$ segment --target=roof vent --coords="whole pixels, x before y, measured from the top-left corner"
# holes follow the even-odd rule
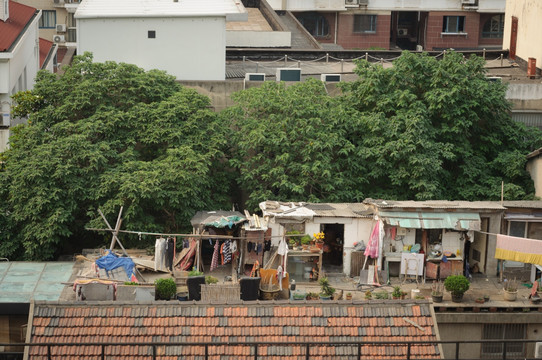
[[[5,23],[9,17],[9,0],[1,0],[2,3],[0,9],[0,20],[4,21]]]

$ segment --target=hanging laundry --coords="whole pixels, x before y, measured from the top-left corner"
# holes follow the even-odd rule
[[[166,239],[162,238],[157,238],[155,244],[155,263],[154,267],[155,271],[159,270],[163,270],[165,269],[166,247]]]
[[[219,246],[219,242],[217,239],[214,248],[214,250],[211,263],[210,270],[212,271],[218,267],[219,259]]]
[[[222,251],[223,257],[223,264],[227,264],[231,262],[232,257],[231,246],[231,241],[227,239],[223,245],[223,253]]]
[[[263,248],[263,244],[262,243],[258,243],[255,250],[256,254],[258,254],[258,255],[262,252]]]
[[[247,251],[250,253],[252,251],[253,247],[254,244],[252,242],[248,242],[247,245]]]
[[[267,240],[265,241],[264,242],[264,250],[265,252],[269,252],[271,249],[271,240]]]
[[[279,286],[279,288],[282,292],[282,280],[285,276],[282,266],[279,265],[277,269],[277,274],[276,274]]]
[[[173,262],[175,245],[174,243],[174,239],[172,238],[168,238],[166,242],[165,259],[165,263],[166,269],[172,271]]]
[[[235,240],[231,242],[231,250],[232,254],[236,252],[237,252],[237,241]]]

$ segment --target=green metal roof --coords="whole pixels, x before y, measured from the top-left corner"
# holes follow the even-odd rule
[[[406,228],[427,229],[444,229],[467,230],[480,230],[480,217],[478,213],[441,212],[415,212],[393,211],[379,211],[379,214],[388,225]]]
[[[72,274],[74,262],[0,262],[0,303],[28,303],[32,300],[58,301],[64,286],[61,282],[67,282]]]

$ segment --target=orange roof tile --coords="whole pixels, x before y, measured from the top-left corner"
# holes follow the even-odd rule
[[[197,342],[222,343],[217,346],[207,346],[212,359],[221,357],[242,360],[254,358],[254,348],[246,343],[307,341],[317,343],[309,347],[311,359],[340,358],[358,354],[357,346],[321,345],[327,343],[357,341],[424,341],[438,340],[428,303],[418,303],[413,305],[391,302],[386,303],[355,305],[351,303],[259,303],[248,303],[232,305],[200,304],[178,302],[139,304],[122,304],[113,302],[85,304],[36,303],[34,307],[31,342],[69,343],[102,342],[159,342],[178,343]],[[259,345],[258,354],[268,359],[305,359],[306,346],[282,345]],[[362,345],[362,355],[372,358],[398,359],[406,356],[406,346],[378,345]],[[150,346],[115,346],[106,346],[106,354],[122,360],[147,358],[153,352]],[[204,346],[157,346],[157,353],[162,354],[161,359],[178,358],[193,359],[204,354]],[[67,360],[101,354],[101,346],[52,346],[53,354],[63,354]],[[437,346],[416,345],[411,348],[412,354],[433,358],[439,357]],[[45,359],[47,352],[45,347],[32,347],[29,359]],[[403,320],[403,316],[425,328],[423,332]],[[228,342],[241,344],[223,345]]]

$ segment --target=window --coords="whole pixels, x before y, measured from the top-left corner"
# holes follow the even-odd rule
[[[74,16],[74,13],[68,13],[67,24],[67,31],[66,36],[67,34],[66,41],[69,42],[76,42],[77,40],[77,33],[76,20]]]
[[[156,38],[156,31],[152,30],[148,31],[148,37],[149,39],[153,39]]]
[[[377,16],[375,15],[354,15],[354,33],[375,33],[376,31],[376,24]]]
[[[308,12],[297,15],[297,18],[300,22],[310,34],[316,37],[323,37],[329,35],[329,25],[327,19],[322,15],[318,13],[314,12]]]
[[[503,38],[504,26],[504,14],[499,14],[501,15],[496,15],[487,20],[483,26],[482,35],[483,38]]]
[[[443,28],[442,32],[445,33],[457,33],[462,32],[464,31],[464,27],[465,17],[463,16],[444,16],[443,20]]]
[[[526,339],[526,324],[484,324],[482,338],[484,340],[509,340]],[[482,344],[481,355],[482,359],[503,359],[503,343],[486,343]],[[506,350],[506,358],[510,359],[525,358],[525,347],[523,343],[507,343]]]
[[[42,10],[42,15],[39,21],[39,28],[55,28],[56,26],[56,11],[54,10]]]

